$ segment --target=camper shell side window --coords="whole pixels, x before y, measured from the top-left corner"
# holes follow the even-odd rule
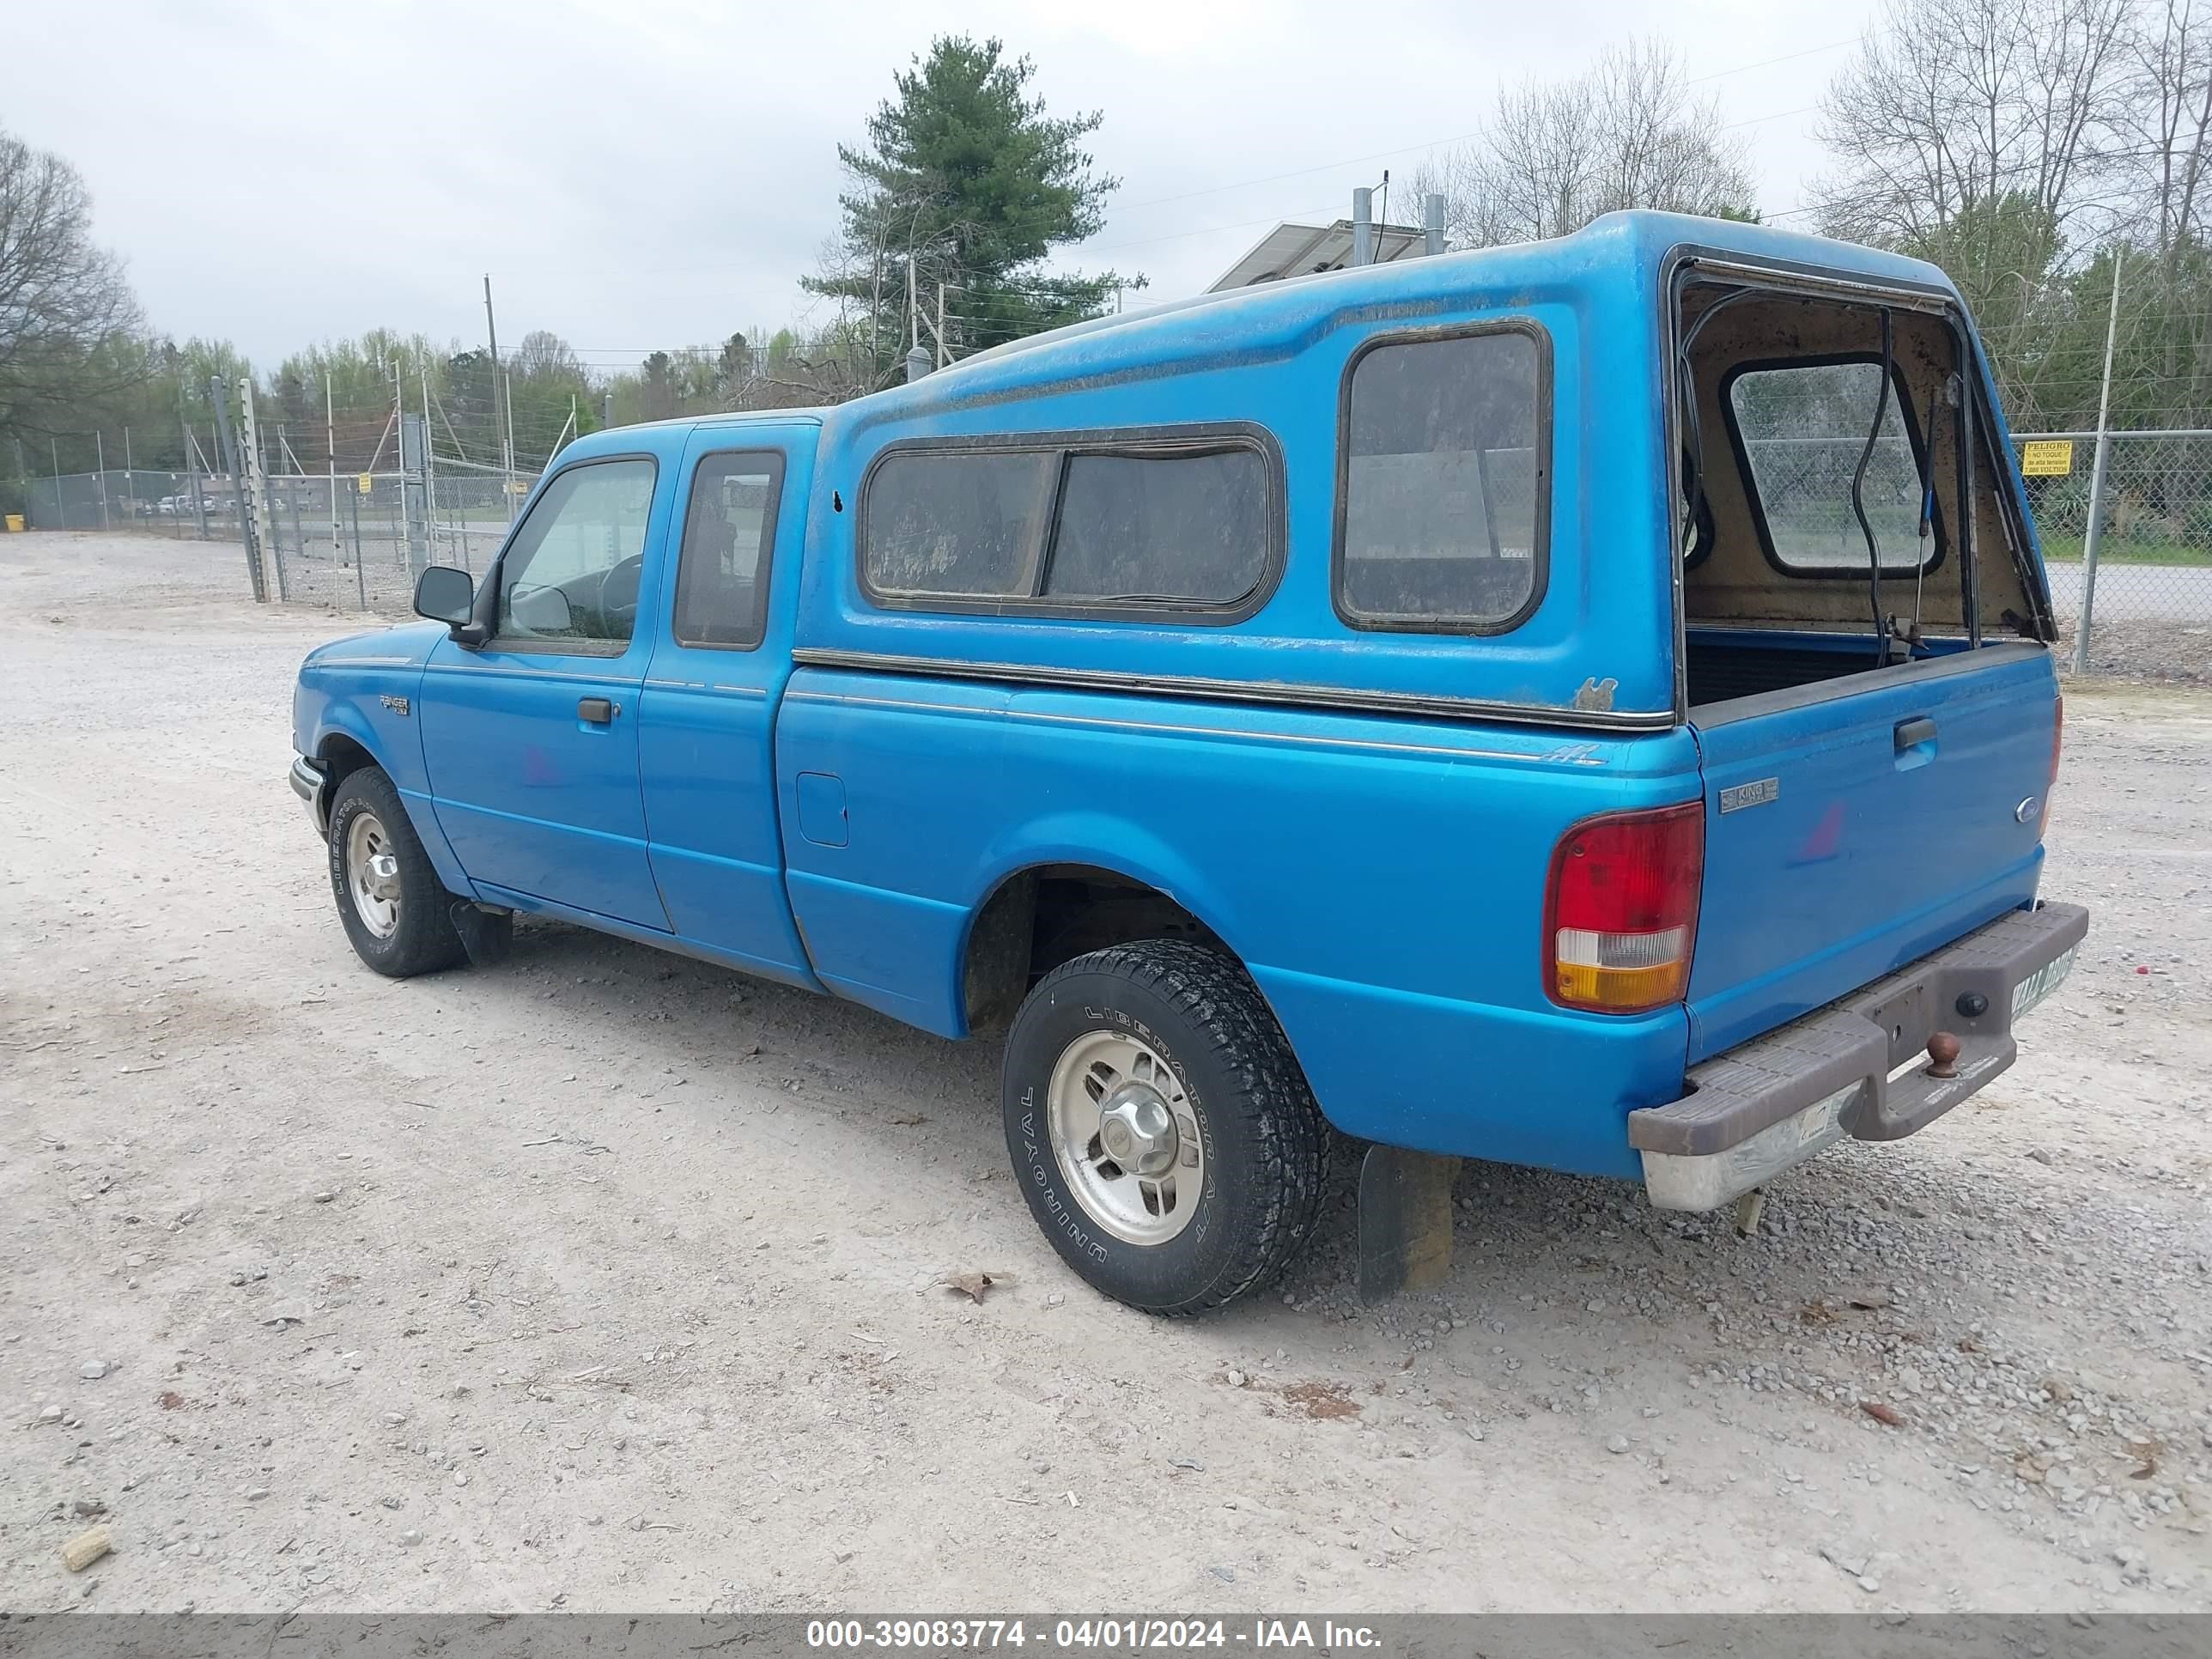
[[[1243,422],[1211,426],[994,435],[969,440],[916,440],[887,445],[868,465],[860,489],[856,544],[860,585],[869,601],[880,608],[1085,619],[1168,614],[1187,623],[1222,624],[1247,619],[1264,605],[1279,580],[1285,546],[1283,469],[1279,446],[1264,427]]]
[[[1552,392],[1549,336],[1532,320],[1510,321],[1378,335],[1360,345],[1345,371],[1340,408],[1334,591],[1339,617],[1357,629],[1496,635],[1514,629],[1534,610],[1546,591],[1550,536]]]

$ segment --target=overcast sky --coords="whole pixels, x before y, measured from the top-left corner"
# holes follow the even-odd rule
[[[503,343],[550,328],[599,367],[804,318],[797,283],[836,224],[836,143],[856,141],[896,69],[940,33],[995,33],[1039,65],[1035,86],[1054,112],[1103,109],[1096,159],[1121,180],[1101,234],[1060,263],[1148,275],[1152,299],[1200,290],[1277,219],[1344,216],[1353,185],[1404,176],[1428,149],[1470,133],[1501,83],[1577,72],[1606,41],[1661,31],[1753,142],[1765,210],[1787,213],[1820,161],[1811,108],[1874,9],[1870,0],[1794,8],[1764,0],[1549,0],[1540,4],[1119,0],[1087,7],[846,0],[802,7],[660,0],[592,5],[575,0],[358,0],[342,7],[274,0],[111,0],[42,10],[39,29],[12,31],[0,125],[70,158],[91,184],[100,238],[123,255],[154,326],[172,335],[228,337],[265,368],[300,345],[382,325],[475,343],[483,338],[482,275],[493,275]]]

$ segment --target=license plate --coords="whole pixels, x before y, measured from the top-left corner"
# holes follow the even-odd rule
[[[2011,1019],[2016,1021],[2057,989],[2070,972],[2079,949],[2078,945],[2069,949],[2014,987],[2011,1000]]]

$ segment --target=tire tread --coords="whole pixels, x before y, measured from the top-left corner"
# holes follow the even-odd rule
[[[1257,1163],[1251,1183],[1261,1203],[1257,1222],[1237,1240],[1225,1267],[1212,1284],[1180,1304],[1147,1308],[1166,1316],[1188,1316],[1224,1306],[1276,1277],[1304,1246],[1319,1221],[1324,1197],[1329,1146],[1329,1129],[1273,1012],[1241,963],[1214,947],[1188,939],[1152,939],[1112,945],[1062,963],[1043,977],[1030,995],[1043,996],[1060,981],[1080,975],[1106,975],[1145,987],[1182,1013],[1236,1080],[1229,1097],[1211,1102],[1218,1134],[1224,1109],[1242,1118]]]
[[[382,769],[371,765],[350,772],[337,784],[331,799],[327,852],[331,885],[342,923],[359,957],[375,972],[391,978],[410,977],[457,965],[466,957],[462,940],[447,908],[453,899],[440,880],[395,786]],[[399,862],[403,885],[399,927],[389,941],[379,942],[362,926],[345,884],[343,837],[346,802],[357,796],[383,823]]]

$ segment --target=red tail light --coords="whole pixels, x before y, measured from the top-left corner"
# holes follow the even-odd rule
[[[2043,839],[2050,817],[2052,799],[2059,770],[2063,742],[2063,692],[2056,697],[2054,706],[2054,726],[2048,780],[2039,818],[2038,836],[2039,842]]]
[[[1576,824],[1560,841],[1553,857],[1546,902],[1544,956],[1548,994],[1564,1006],[1614,1013],[1644,1012],[1680,1000],[1686,989],[1701,891],[1705,816],[1702,801],[1661,809],[1605,815]]]

